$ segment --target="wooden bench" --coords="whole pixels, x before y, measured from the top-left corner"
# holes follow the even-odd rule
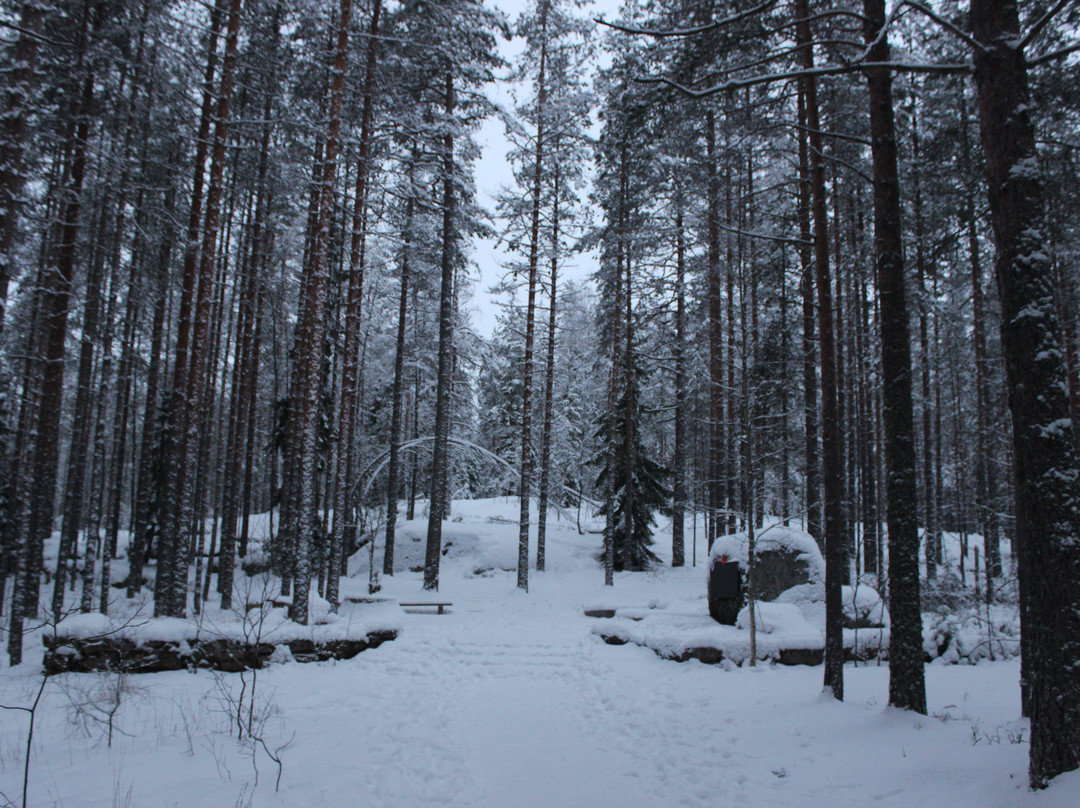
[[[426,608],[428,607],[437,608],[437,614],[441,615],[445,614],[444,608],[452,606],[452,603],[446,602],[437,603],[433,602],[427,602],[421,603],[400,603],[399,605],[403,608]]]

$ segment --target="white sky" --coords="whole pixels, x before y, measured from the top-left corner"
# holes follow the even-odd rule
[[[501,190],[512,186],[513,178],[506,157],[510,147],[505,135],[503,123],[494,119],[488,119],[475,137],[482,153],[476,168],[476,185],[480,204],[492,213],[495,208],[494,198]],[[500,278],[509,257],[498,246],[495,240],[475,240],[473,258],[479,268],[480,278],[474,289],[471,312],[473,326],[481,336],[488,337],[493,333],[499,309],[495,299],[488,291]],[[595,256],[574,254],[560,270],[562,279],[580,281],[586,279],[596,268]],[[583,16],[613,19],[618,17],[621,0],[594,0],[593,4],[578,12]],[[503,10],[513,24],[528,5],[527,0],[494,0],[493,5]],[[499,82],[489,87],[488,94],[496,102],[508,108],[513,106],[509,83]],[[500,51],[505,60],[512,64],[523,50],[524,42],[516,38],[509,42],[500,42]]]

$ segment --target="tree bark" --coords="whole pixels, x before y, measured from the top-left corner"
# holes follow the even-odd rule
[[[533,472],[532,443],[532,404],[535,363],[534,348],[540,238],[540,220],[545,138],[544,117],[547,93],[546,82],[547,52],[547,23],[549,3],[541,1],[540,8],[541,48],[538,77],[537,118],[533,167],[527,302],[522,391],[522,407],[519,500],[519,543],[517,581],[518,588],[528,592],[529,535],[531,490]]]
[[[711,517],[708,522],[707,545],[709,551],[720,531],[719,525],[728,519],[724,511],[725,490],[723,476],[725,447],[724,432],[724,339],[722,317],[722,298],[720,273],[719,184],[715,113],[711,108],[706,113],[707,207],[707,261],[706,278],[708,305],[709,349],[709,443],[707,481],[708,509]]]
[[[192,524],[195,467],[198,454],[198,417],[201,411],[211,300],[223,188],[224,164],[237,52],[242,0],[230,0],[226,27],[226,51],[218,90],[211,155],[210,181],[207,193],[201,249],[195,249],[198,216],[194,196],[188,236],[195,236],[187,246],[169,418],[170,457],[164,485],[161,527],[158,550],[158,570],[155,588],[155,615],[179,617],[186,611],[187,577],[187,545]],[[197,154],[196,184],[203,173]],[[210,65],[212,57],[208,56],[207,76],[213,75]]]
[[[997,248],[996,273],[1002,312],[1001,334],[1013,430],[1016,489],[1016,537],[1023,601],[1021,605],[1022,630],[1029,638],[1029,678],[1021,684],[1029,691],[1031,720],[1030,779],[1032,787],[1043,788],[1054,776],[1080,767],[1080,609],[1080,490],[1073,424],[1071,418],[1061,329],[1055,304],[1053,276],[1045,221],[1043,184],[1028,107],[1027,75],[1016,0],[972,0],[970,10],[976,47],[974,62],[992,227]]]
[[[897,149],[891,89],[891,75],[887,69],[868,70],[874,185],[875,249],[880,312],[886,471],[887,520],[889,543],[889,602],[892,625],[890,640],[890,705],[925,714],[927,710],[923,672],[922,625],[920,606],[914,439],[910,343],[905,284]],[[874,61],[889,61],[889,45],[883,29],[886,20],[884,0],[864,0],[864,34]]]
[[[687,453],[687,382],[685,340],[686,322],[685,299],[685,248],[683,199],[681,187],[676,189],[675,205],[676,251],[676,321],[674,351],[675,377],[675,415],[673,464],[674,476],[672,520],[672,567],[685,566],[684,518],[687,505],[686,471]]]
[[[292,620],[305,626],[309,620],[308,604],[311,580],[311,539],[318,527],[316,494],[317,428],[326,324],[326,304],[328,281],[327,257],[340,141],[341,114],[352,5],[351,0],[341,0],[338,15],[335,54],[331,74],[328,109],[329,119],[320,176],[319,202],[303,289],[303,318],[297,325],[293,389],[291,408],[295,408],[295,433],[292,437],[295,459],[291,503],[293,509],[291,546],[294,554],[294,579]]]
[[[442,522],[448,510],[447,494],[449,467],[449,443],[452,371],[455,314],[454,299],[454,260],[457,245],[454,230],[455,207],[454,180],[454,136],[451,130],[443,134],[442,175],[443,206],[439,327],[438,370],[435,411],[435,427],[423,588],[427,590],[438,590],[442,539]],[[455,106],[453,67],[447,65],[444,80],[444,112],[448,121],[452,119]]]
[[[40,0],[30,0],[22,4],[19,22],[20,33],[12,53],[14,69],[9,76],[5,96],[0,145],[0,337],[3,336],[11,272],[19,209],[25,179],[22,166],[26,133],[28,99],[32,95],[36,79],[39,39],[46,7]]]
[[[338,608],[341,562],[347,522],[351,514],[348,495],[355,465],[354,435],[357,412],[356,390],[359,372],[359,350],[365,267],[365,209],[369,171],[369,155],[372,132],[379,22],[382,0],[375,0],[370,21],[358,157],[347,290],[342,376],[338,418],[338,450],[334,478],[334,513],[327,568],[326,598],[335,612]]]
[[[818,297],[818,322],[821,375],[821,410],[824,498],[824,535],[826,571],[826,622],[824,687],[838,700],[843,700],[842,582],[847,570],[847,547],[844,540],[842,450],[837,408],[835,339],[829,266],[829,253],[822,142],[818,111],[816,79],[812,73],[803,79],[809,146],[809,171],[813,218],[816,290]],[[796,34],[804,69],[813,70],[813,61],[808,0],[795,0],[797,19]]]
[[[553,171],[553,192],[549,278],[550,288],[549,292],[548,337],[546,349],[545,380],[543,415],[544,419],[541,446],[541,464],[539,492],[536,566],[538,573],[546,569],[546,533],[550,494],[552,433],[554,416],[553,410],[557,316],[557,287],[560,256],[560,169],[557,161]]]
[[[813,269],[813,246],[811,224],[809,149],[806,126],[806,108],[805,93],[800,85],[798,96],[799,142],[799,192],[798,215],[800,238],[799,254],[801,263],[800,288],[802,303],[803,410],[804,416],[804,506],[806,531],[823,547],[822,521],[820,503],[820,480],[818,410],[818,389],[816,335],[816,312]]]
[[[415,209],[415,199],[413,195],[413,168],[418,155],[414,151],[408,174],[409,188],[402,236],[401,271],[393,385],[387,491],[387,515],[384,550],[383,575],[394,575],[394,561],[396,530],[401,473],[400,455],[404,434],[404,368],[406,349],[406,336],[411,267],[411,255]]]

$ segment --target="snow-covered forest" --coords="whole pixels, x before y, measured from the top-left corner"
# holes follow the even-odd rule
[[[0,638],[0,805],[866,805],[1063,805],[1080,803],[1080,286],[1080,6],[1070,0],[603,0],[0,0]]]

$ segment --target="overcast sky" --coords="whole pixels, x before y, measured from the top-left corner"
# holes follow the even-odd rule
[[[477,164],[476,181],[479,201],[490,213],[495,211],[494,198],[501,190],[512,186],[513,180],[511,170],[506,160],[509,144],[505,136],[504,125],[499,121],[490,118],[476,135],[482,156]],[[494,298],[488,293],[488,289],[499,280],[508,258],[498,247],[494,240],[477,240],[474,245],[473,258],[480,269],[480,280],[475,286],[471,312],[473,325],[479,334],[486,337],[493,333],[499,309]],[[595,269],[595,256],[574,254],[560,271],[562,279],[585,280]],[[578,13],[592,17],[617,18],[621,0],[594,0],[593,4],[584,8]],[[493,5],[501,9],[513,24],[528,5],[527,0],[494,0]],[[489,97],[509,109],[513,106],[509,85],[503,81],[489,87]],[[500,42],[500,49],[505,61],[514,64],[524,47],[523,40],[516,38],[509,42]]]

